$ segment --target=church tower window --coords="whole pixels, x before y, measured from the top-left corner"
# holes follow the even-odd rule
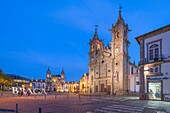
[[[97,44],[97,50],[100,50],[100,44]]]
[[[91,51],[94,51],[94,44],[92,44],[91,49]]]

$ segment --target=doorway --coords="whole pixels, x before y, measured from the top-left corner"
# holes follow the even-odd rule
[[[107,85],[107,94],[110,95],[111,91],[111,85]]]

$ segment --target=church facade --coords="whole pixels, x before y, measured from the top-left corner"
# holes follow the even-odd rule
[[[128,48],[130,43],[128,39],[128,32],[130,31],[127,24],[126,25],[121,15],[121,9],[120,7],[118,18],[116,24],[111,27],[110,31],[112,34],[112,40],[109,45],[105,46],[103,42],[104,41],[99,38],[97,31],[97,27],[95,28],[95,32],[93,37],[90,41],[89,44],[90,48],[89,55],[89,80],[90,85],[89,92],[94,93],[102,94],[103,93],[121,95],[127,93],[129,90],[129,79],[128,79],[130,67],[130,59],[128,51]]]
[[[51,91],[64,92],[65,90],[65,74],[63,69],[61,73],[62,74],[56,75],[52,75],[49,67],[46,74],[46,89],[47,91]]]

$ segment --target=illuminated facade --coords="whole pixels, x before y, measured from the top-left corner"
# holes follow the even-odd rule
[[[89,74],[87,73],[83,73],[85,74],[81,77],[80,82],[80,93],[89,93],[90,91],[90,85]]]
[[[62,74],[56,75],[51,75],[51,72],[49,68],[48,69],[46,75],[46,89],[50,91],[63,92],[65,91],[65,74],[63,69],[61,73]]]
[[[97,26],[95,29],[95,33],[92,39],[90,40],[89,45],[90,46],[89,57],[90,61],[89,62],[89,72],[90,90],[88,90],[93,92],[91,93],[96,93],[101,94],[103,93],[121,95],[127,93],[130,89],[129,77],[130,73],[130,59],[128,51],[128,48],[130,43],[128,39],[128,35],[129,29],[127,24],[125,24],[123,19],[121,15],[121,8],[120,6],[119,15],[116,24],[112,26],[110,30],[112,34],[112,41],[106,46],[104,46],[103,40],[100,40],[98,35],[97,32]]]
[[[26,88],[30,87],[30,79],[28,79],[24,77],[12,74],[5,74],[10,77],[11,77],[11,78],[13,82],[13,86],[18,87]]]
[[[170,83],[170,43],[169,45],[170,39],[170,25],[168,25],[164,27],[158,29],[142,35],[136,38],[137,41],[140,46],[140,91],[140,99],[147,99],[166,100],[170,99],[170,87],[169,89]]]
[[[77,82],[71,81],[73,82],[65,82],[64,86],[65,88],[65,92],[74,93],[78,93],[79,91],[79,83]]]

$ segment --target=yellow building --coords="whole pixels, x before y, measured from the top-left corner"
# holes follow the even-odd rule
[[[89,74],[87,73],[83,73],[85,74],[81,77],[80,82],[80,93],[90,93],[90,87]]]
[[[73,82],[65,82],[65,92],[76,93],[80,92],[79,91],[79,83],[77,82],[71,81]]]

